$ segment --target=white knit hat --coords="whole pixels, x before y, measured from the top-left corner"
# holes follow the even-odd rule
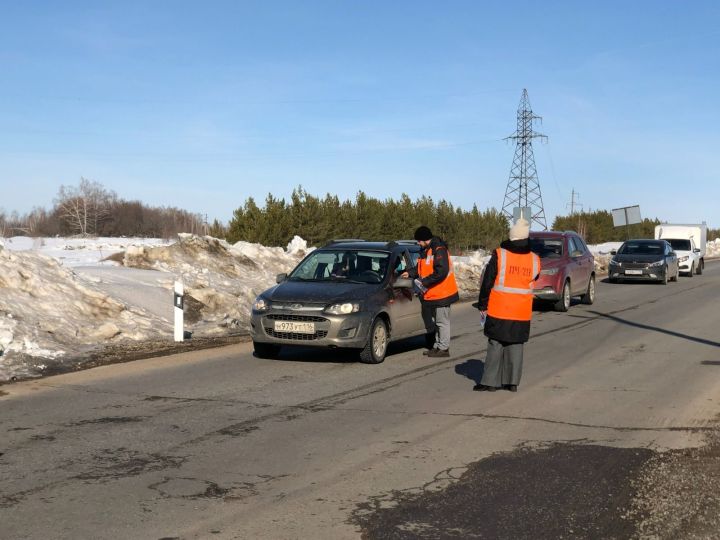
[[[529,223],[525,218],[521,218],[510,228],[509,235],[509,239],[512,241],[527,239],[529,235]]]

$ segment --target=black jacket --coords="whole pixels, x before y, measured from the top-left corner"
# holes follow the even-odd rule
[[[446,243],[438,237],[433,237],[430,242],[429,248],[421,251],[420,257],[425,259],[428,249],[433,251],[433,272],[421,280],[424,287],[429,288],[442,282],[448,276],[449,270],[449,252]],[[428,301],[421,297],[422,302],[432,306],[443,307],[448,306],[459,300],[459,294],[457,291],[452,295],[444,298]],[[407,270],[410,278],[414,279],[418,277],[417,266]]]
[[[488,315],[485,323],[484,334],[490,338],[503,343],[525,343],[529,340],[530,321],[519,321],[494,318]],[[484,270],[477,306],[479,310],[486,311],[488,306],[490,292],[494,285],[498,270],[498,264],[497,251],[494,250],[490,259]],[[522,254],[530,253],[529,240],[510,241],[506,240],[499,246],[513,253]]]

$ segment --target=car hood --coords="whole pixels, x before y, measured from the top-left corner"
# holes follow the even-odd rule
[[[619,262],[649,263],[664,259],[664,255],[654,255],[632,254],[617,254],[612,257]]]
[[[368,284],[352,283],[341,281],[309,282],[295,281],[285,281],[264,292],[263,296],[272,302],[320,303],[332,303],[361,300],[366,298],[382,286],[375,284]]]

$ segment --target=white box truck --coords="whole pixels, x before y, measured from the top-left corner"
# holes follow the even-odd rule
[[[702,274],[704,267],[704,259],[706,251],[707,228],[706,221],[699,224],[676,224],[664,223],[660,224],[655,227],[655,239],[663,239],[669,242],[678,256],[679,268],[680,272],[686,274],[691,277],[695,274]]]

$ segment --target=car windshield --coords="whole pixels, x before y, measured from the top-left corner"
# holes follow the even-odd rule
[[[670,239],[666,240],[672,245],[673,250],[686,251],[691,251],[691,244],[689,239]]]
[[[618,251],[619,254],[632,255],[659,255],[663,254],[663,243],[659,242],[640,242],[630,241],[624,243]]]
[[[563,253],[563,242],[561,238],[539,237],[532,237],[529,239],[531,251],[537,254],[541,258],[561,258]]]
[[[289,280],[304,281],[326,281],[330,282],[337,281],[367,283],[381,283],[385,277],[390,253],[384,252],[341,249],[323,249],[314,251],[295,268],[289,275]]]

